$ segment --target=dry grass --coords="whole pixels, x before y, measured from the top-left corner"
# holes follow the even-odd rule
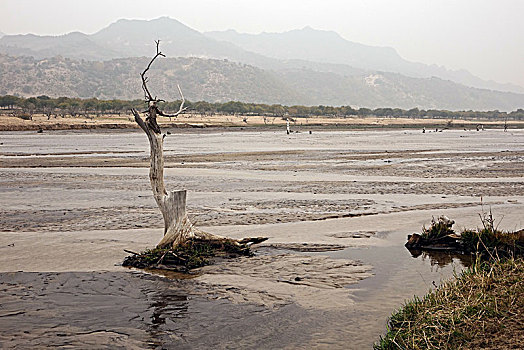
[[[494,349],[524,349],[524,258],[515,259],[492,259],[488,261],[477,260],[476,264],[451,281],[446,282],[422,299],[415,298],[390,317],[387,334],[375,345],[375,349],[471,349],[475,348]]]

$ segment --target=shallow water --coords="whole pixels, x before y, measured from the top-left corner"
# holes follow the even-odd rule
[[[449,131],[425,134],[417,130],[396,131],[320,132],[287,135],[275,132],[174,132],[166,138],[166,154],[170,160],[166,174],[167,186],[188,188],[188,209],[193,220],[210,232],[236,237],[267,236],[272,247],[260,247],[260,255],[302,256],[309,265],[312,257],[328,256],[329,261],[359,261],[354,267],[357,278],[326,270],[327,281],[312,275],[293,275],[293,269],[275,262],[269,267],[249,262],[212,267],[200,277],[180,280],[123,269],[118,265],[126,254],[123,249],[138,250],[153,246],[160,238],[162,219],[151,196],[147,176],[147,138],[141,133],[132,131],[112,132],[88,132],[0,133],[0,201],[4,204],[0,213],[0,347],[67,346],[82,348],[291,348],[369,348],[384,331],[387,317],[407,299],[424,293],[463,268],[468,259],[445,255],[413,257],[403,246],[407,235],[428,224],[432,216],[446,215],[456,220],[458,228],[479,226],[478,213],[491,205],[496,215],[504,216],[500,228],[515,229],[523,227],[524,197],[524,130],[503,133],[499,129],[482,132]],[[315,246],[342,246],[338,250],[318,252],[305,248]],[[340,288],[334,288],[338,279],[348,283]],[[296,245],[305,247],[304,251],[288,250]],[[301,283],[310,281],[319,284],[315,288]]]
[[[384,330],[386,317],[406,299],[414,295],[421,295],[464,266],[459,259],[447,256],[446,265],[439,265],[429,259],[415,259],[401,246],[350,248],[340,251],[307,254],[326,254],[336,259],[345,258],[357,259],[373,265],[374,276],[350,286],[353,303],[335,310],[319,310],[303,308],[292,303],[273,308],[247,303],[232,303],[226,299],[215,296],[195,279],[168,278],[136,272],[79,272],[45,273],[17,272],[0,274],[0,288],[3,294],[0,316],[0,345],[6,348],[33,346],[112,347],[116,346],[144,348],[149,347],[178,348],[302,348],[306,347],[369,348]],[[327,301],[317,300],[320,305]]]

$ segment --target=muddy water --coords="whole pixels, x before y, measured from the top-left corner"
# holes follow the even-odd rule
[[[192,219],[210,232],[236,237],[267,235],[269,241],[257,249],[257,257],[204,268],[198,277],[186,279],[147,274],[119,267],[127,249],[138,250],[153,246],[160,239],[162,220],[151,197],[147,176],[147,139],[139,132],[94,132],[0,133],[0,308],[0,347],[57,346],[84,348],[355,348],[369,348],[384,330],[387,316],[407,298],[424,293],[468,264],[468,259],[446,255],[413,257],[403,246],[406,235],[428,224],[431,217],[444,214],[456,220],[458,228],[479,226],[478,213],[490,206],[502,218],[501,229],[523,228],[524,196],[524,132],[493,130],[478,133],[458,131],[424,134],[418,131],[318,132],[289,135],[272,132],[217,132],[172,134],[166,138],[166,179],[170,188],[183,187],[189,189],[188,204]]]

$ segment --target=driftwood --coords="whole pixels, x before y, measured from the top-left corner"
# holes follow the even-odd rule
[[[190,240],[225,240],[242,244],[259,242],[263,240],[262,238],[246,239],[239,241],[226,238],[208,233],[195,228],[187,216],[186,209],[186,190],[167,191],[164,184],[164,169],[163,142],[165,137],[162,133],[157,121],[157,116],[171,117],[175,117],[186,110],[184,107],[185,100],[179,85],[178,88],[181,99],[181,103],[178,111],[173,114],[162,113],[157,104],[163,100],[153,97],[147,85],[148,79],[146,75],[154,61],[160,56],[165,57],[165,55],[159,51],[159,41],[156,41],[156,54],[151,60],[145,69],[141,74],[142,86],[148,108],[145,112],[146,116],[145,122],[140,116],[138,110],[132,109],[135,121],[145,133],[149,139],[150,149],[150,171],[149,176],[154,198],[164,218],[164,235],[162,240],[158,243],[157,248],[170,248],[184,243]]]
[[[150,145],[150,171],[149,176],[153,194],[156,202],[164,218],[164,237],[157,246],[159,248],[166,248],[180,244],[190,239],[198,238],[201,239],[222,239],[223,237],[216,236],[197,229],[193,226],[187,216],[186,209],[186,190],[166,191],[164,183],[164,169],[163,142],[165,137],[162,133],[157,121],[157,116],[175,117],[187,109],[184,106],[185,100],[179,85],[178,88],[182,101],[178,111],[174,114],[167,114],[162,112],[158,107],[158,102],[164,101],[153,96],[147,86],[148,78],[146,75],[154,61],[160,56],[165,57],[165,55],[159,51],[159,41],[156,41],[156,54],[151,60],[145,69],[141,74],[142,86],[148,108],[145,112],[147,116],[144,122],[137,110],[132,109],[135,121],[147,135]]]
[[[449,251],[462,252],[463,248],[460,242],[460,236],[455,234],[447,235],[439,238],[431,239],[426,238],[421,235],[417,233],[413,233],[412,235],[408,235],[408,238],[405,247],[411,250],[436,250]]]

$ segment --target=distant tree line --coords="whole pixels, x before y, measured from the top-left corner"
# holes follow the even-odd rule
[[[398,108],[378,108],[374,109],[364,108],[353,108],[349,106],[334,107],[330,106],[285,106],[278,104],[264,104],[233,101],[222,103],[212,103],[204,101],[192,102],[186,101],[185,105],[189,108],[187,113],[206,114],[232,114],[245,116],[256,115],[279,117],[306,118],[317,116],[338,117],[385,117],[463,119],[510,120],[524,120],[524,109],[518,109],[512,112],[488,111],[454,111],[430,109],[426,110],[415,108],[407,110]],[[9,95],[0,96],[0,109],[13,111],[28,116],[35,114],[42,114],[48,116],[91,116],[128,114],[131,108],[140,110],[146,108],[144,101],[139,99],[135,100],[101,100],[94,98],[86,99],[62,97],[56,98],[51,98],[45,95],[36,97],[25,98]],[[182,101],[163,102],[161,107],[165,112],[177,111],[181,102]]]

